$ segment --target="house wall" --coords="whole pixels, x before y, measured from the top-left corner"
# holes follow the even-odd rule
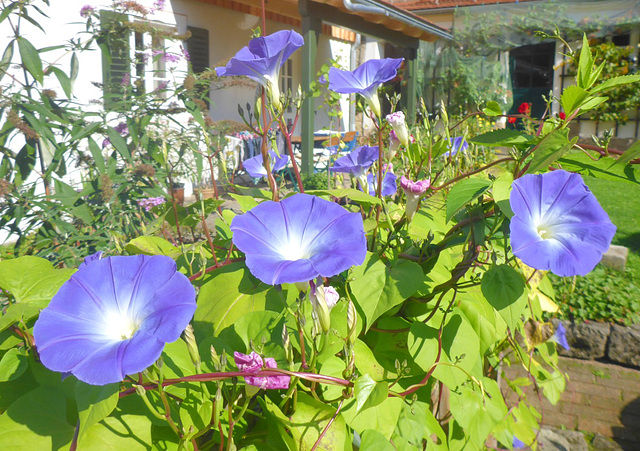
[[[566,14],[568,18],[578,22],[585,19],[601,19],[621,17],[630,10],[637,6],[637,0],[620,0],[598,1],[581,0],[564,2],[569,4]],[[629,114],[631,121],[626,124],[620,124],[616,127],[614,123],[605,123],[597,124],[593,121],[587,120],[581,120],[576,130],[580,137],[587,138],[594,134],[602,135],[606,129],[616,129],[616,138],[637,138],[637,126],[635,120],[638,112],[632,111]],[[465,7],[465,11],[476,17],[476,20],[483,20],[483,16],[489,12],[500,11],[511,13],[515,16],[525,14],[532,5],[528,2],[522,3],[515,2],[508,4],[484,5]],[[561,78],[564,48],[561,44],[557,44],[556,49],[553,94],[557,99],[561,95],[562,89],[575,83],[571,77],[564,77],[564,83]],[[437,24],[449,28],[460,25],[455,22],[453,10],[427,10],[416,12],[423,18]],[[640,26],[631,32],[631,39],[630,46],[634,47],[637,54],[640,38]],[[557,101],[553,103],[552,115],[560,112],[560,105]],[[574,48],[581,43],[573,43]]]

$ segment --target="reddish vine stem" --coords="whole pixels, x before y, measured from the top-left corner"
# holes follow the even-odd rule
[[[254,377],[269,377],[286,375],[314,382],[343,386],[344,387],[353,387],[353,382],[336,377],[313,373],[299,372],[276,368],[269,368],[257,372],[241,371],[235,371],[197,374],[173,379],[165,379],[162,383],[162,387],[174,385],[183,382],[203,382],[218,381],[232,378],[249,376]],[[136,392],[135,388],[131,387],[120,392],[119,397],[124,397]],[[140,385],[146,390],[151,390],[158,387],[158,383],[153,382]]]
[[[287,149],[292,165],[294,173],[298,186],[300,193],[304,193],[304,190],[299,170],[294,154],[292,146],[291,137],[291,133],[287,129],[286,125],[281,117],[279,121],[280,129],[283,134],[285,138]],[[294,130],[295,128],[295,122],[291,129]],[[297,122],[297,115],[296,120]]]
[[[337,417],[342,407],[344,402],[344,397],[340,402],[337,409],[335,413],[326,425],[311,449],[311,451],[315,451],[318,446],[328,430]]]

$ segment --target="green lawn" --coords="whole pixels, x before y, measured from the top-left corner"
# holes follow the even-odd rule
[[[627,268],[631,269],[636,276],[640,277],[640,185],[585,177],[585,182],[597,198],[602,206],[609,215],[611,220],[617,227],[617,231],[612,243],[629,247],[629,256],[627,264]]]

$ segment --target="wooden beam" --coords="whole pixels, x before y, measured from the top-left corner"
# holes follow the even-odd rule
[[[346,13],[336,8],[326,4],[316,3],[309,0],[300,0],[299,5],[306,4],[306,10],[310,17],[321,18],[323,21],[354,30],[355,31],[387,41],[396,45],[417,49],[419,45],[419,39],[410,37],[401,32],[392,30],[382,25],[371,22],[358,15]],[[377,17],[376,20],[381,20]]]

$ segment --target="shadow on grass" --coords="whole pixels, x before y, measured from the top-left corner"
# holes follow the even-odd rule
[[[627,247],[630,251],[640,255],[640,232],[636,233],[630,234],[616,240],[618,244]]]

